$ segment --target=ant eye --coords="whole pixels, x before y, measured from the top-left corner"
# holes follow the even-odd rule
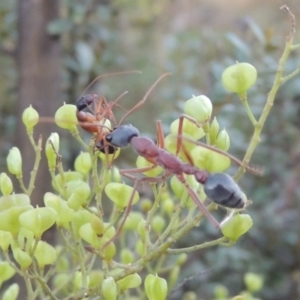
[[[107,134],[105,138],[107,142],[111,142],[112,140],[112,135],[111,134]]]

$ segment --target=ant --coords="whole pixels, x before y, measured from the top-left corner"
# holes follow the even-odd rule
[[[112,132],[117,128],[121,126],[122,122],[132,113],[144,105],[150,94],[161,80],[166,77],[170,75],[170,73],[165,73],[158,78],[150,88],[143,98],[132,108],[129,111],[128,110],[117,125],[112,109],[117,103],[127,92],[122,93],[115,101],[109,102],[103,97],[98,98],[100,97],[94,92],[80,97],[76,102],[77,112],[77,118],[80,123],[81,127],[87,131],[95,134],[95,147],[102,152],[108,154],[114,154],[119,147],[108,143],[107,144],[106,135]],[[87,111],[82,111],[87,108],[88,108],[94,103],[94,114]],[[113,122],[115,126],[113,129],[105,125],[106,121]]]
[[[211,174],[194,166],[191,158],[186,152],[182,143],[182,135],[180,127],[177,142],[177,154],[172,154],[164,149],[164,137],[162,129],[161,121],[157,121],[157,146],[151,139],[139,135],[138,129],[129,124],[121,125],[105,136],[106,142],[114,147],[123,148],[130,144],[138,154],[143,157],[148,161],[152,163],[152,166],[141,168],[120,170],[120,174],[131,179],[135,182],[129,203],[125,211],[124,217],[114,237],[103,246],[103,249],[118,236],[128,216],[137,186],[139,182],[144,181],[158,183],[170,176],[174,174],[183,185],[184,185],[193,201],[212,224],[214,227],[219,228],[232,217],[234,211],[220,223],[212,216],[191,187],[185,179],[185,175],[193,175],[197,182],[201,183],[204,187],[204,191],[210,200],[226,208],[237,209],[244,209],[249,203],[245,201],[242,191],[232,178],[228,175],[224,173],[215,173]],[[221,150],[200,142],[187,139],[189,141],[203,147],[210,149],[228,157],[240,165],[254,173],[259,174],[259,171],[248,166],[244,166],[242,162],[229,154]],[[142,173],[153,169],[157,166],[161,166],[164,170],[164,175],[160,177],[149,178],[145,177],[141,178],[136,178],[131,174]],[[182,146],[189,163],[183,162],[177,155],[179,151]]]

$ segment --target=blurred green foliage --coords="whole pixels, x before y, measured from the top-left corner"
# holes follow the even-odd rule
[[[167,1],[140,1],[134,6],[127,1],[86,1],[66,0],[61,2],[61,18],[49,24],[47,33],[61,36],[64,64],[62,85],[64,92],[63,101],[74,103],[88,85],[96,76],[110,72],[135,69],[142,71],[142,75],[128,75],[97,81],[88,91],[94,90],[112,100],[125,90],[129,90],[129,95],[121,101],[122,106],[128,108],[141,99],[153,81],[166,70],[172,72],[173,76],[158,87],[146,106],[127,118],[145,134],[155,136],[155,119],[162,118],[167,133],[169,121],[179,114],[178,108],[193,94],[205,94],[213,100],[216,115],[222,110],[222,117],[218,118],[221,127],[225,127],[231,137],[231,152],[238,157],[242,157],[252,133],[252,128],[238,99],[221,88],[221,72],[235,61],[248,62],[256,67],[259,75],[258,82],[249,95],[249,101],[254,114],[261,110],[274,77],[277,62],[284,44],[287,32],[284,25],[281,30],[272,31],[273,24],[263,28],[249,16],[236,16],[236,21],[229,31],[216,30],[200,20],[189,26],[176,26],[176,20],[187,21],[188,16],[178,18],[185,12],[172,10],[172,3]],[[263,132],[262,141],[252,160],[256,164],[264,166],[264,177],[256,178],[247,174],[241,182],[246,194],[252,198],[253,204],[248,210],[254,221],[254,226],[250,233],[231,248],[219,248],[200,251],[190,255],[184,271],[180,274],[182,280],[202,270],[207,272],[188,281],[172,295],[171,299],[180,299],[185,291],[192,290],[201,295],[201,299],[211,299],[216,284],[227,286],[232,296],[245,289],[242,277],[248,271],[262,274],[265,279],[263,289],[256,295],[263,299],[269,300],[295,299],[300,296],[299,288],[300,278],[300,222],[300,192],[299,188],[300,170],[299,162],[300,150],[299,142],[300,80],[299,76],[280,89],[276,102]],[[17,72],[12,56],[16,48],[17,31],[16,26],[17,14],[15,1],[1,1],[0,6],[0,121],[0,128],[3,133],[0,142],[2,155],[10,146],[15,122],[13,106],[16,102]],[[186,240],[180,241],[179,247],[189,246],[189,240],[204,241],[213,238],[216,234],[207,223],[191,233]],[[288,59],[287,71],[292,71],[299,63],[299,51]],[[287,21],[283,12],[280,21],[274,19],[272,23]],[[118,120],[123,112],[119,110],[115,113]],[[131,163],[122,160],[119,167]],[[271,10],[278,10],[277,6],[271,6]],[[170,9],[175,16],[170,19]]]

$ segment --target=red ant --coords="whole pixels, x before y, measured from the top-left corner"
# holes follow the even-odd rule
[[[141,107],[146,101],[151,93],[159,82],[165,77],[170,75],[170,73],[165,73],[156,80],[142,99],[131,109],[124,115],[117,125],[115,119],[112,109],[117,103],[119,99],[127,93],[126,91],[118,97],[115,101],[109,102],[103,97],[99,98],[97,94],[95,93],[88,94],[78,99],[76,104],[77,108],[77,118],[80,123],[81,127],[86,130],[95,134],[95,145],[97,149],[104,153],[109,154],[114,154],[119,147],[111,145],[106,142],[106,135],[112,132],[116,128],[118,128],[127,117],[133,112]],[[115,128],[113,130],[104,125],[106,120],[112,121],[115,125]],[[94,115],[90,112],[84,112],[83,109],[87,108],[94,103]]]
[[[212,224],[215,227],[220,228],[231,216],[227,217],[220,225],[210,213],[186,180],[184,175],[194,175],[197,182],[203,184],[206,195],[214,202],[222,206],[229,208],[241,209],[246,206],[242,192],[239,187],[230,176],[224,173],[218,173],[212,174],[193,166],[191,157],[185,152],[188,159],[189,163],[184,163],[179,157],[172,154],[164,149],[164,138],[162,130],[161,122],[157,120],[157,131],[158,141],[157,146],[150,138],[139,136],[138,129],[129,124],[119,126],[110,133],[105,136],[106,142],[114,147],[125,147],[130,144],[138,154],[154,165],[143,168],[120,170],[121,174],[131,179],[135,182],[133,191],[129,200],[129,203],[125,211],[124,217],[119,227],[115,236],[102,247],[104,248],[118,236],[128,216],[137,186],[139,182],[144,181],[158,183],[165,179],[171,175],[175,175],[186,188],[190,196],[195,203]],[[254,173],[260,172],[248,166],[244,166],[241,161],[227,153],[206,144],[191,140],[188,141],[217,152],[228,157],[240,165]],[[166,173],[161,177],[149,178],[136,178],[131,174],[142,173],[153,169],[157,166],[161,166]],[[179,131],[179,137],[177,141],[177,155],[182,145],[182,133]]]

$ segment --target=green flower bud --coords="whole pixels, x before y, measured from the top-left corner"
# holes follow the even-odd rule
[[[58,196],[52,193],[48,192],[44,194],[44,202],[46,207],[48,207],[52,208],[56,211],[57,215],[56,222],[57,226],[61,227],[63,226],[67,226],[67,222],[68,223],[72,221],[74,216],[74,212],[73,209],[69,208],[69,207],[66,201],[62,199]]]
[[[0,197],[0,211],[3,211],[14,206],[23,205],[29,205],[30,203],[30,199],[28,196],[28,195],[20,193],[21,194],[13,194]]]
[[[162,233],[162,232],[165,228],[166,227],[166,223],[165,219],[161,216],[160,215],[156,215],[152,218],[151,222],[151,226],[153,229],[158,235]]]
[[[147,235],[146,220],[142,219],[139,223],[137,228],[138,232],[141,237],[142,241],[145,241],[146,235]]]
[[[33,207],[30,205],[20,205],[12,207],[1,212],[0,213],[0,221],[1,219],[0,226],[0,230],[6,231],[10,232],[15,238],[18,235],[20,228],[21,225],[19,221],[19,216],[24,212],[33,210]]]
[[[199,95],[201,96],[194,96],[190,99],[185,102],[184,107],[184,113],[193,118],[199,123],[204,123],[204,122],[209,120],[211,116],[212,112],[212,104],[210,99],[204,95]]]
[[[89,197],[91,190],[90,191],[90,186],[85,182],[78,180],[74,181],[71,181],[67,183],[67,195],[71,195],[68,198],[67,202],[69,207],[75,210],[79,209],[82,206],[86,203]]]
[[[224,224],[221,229],[223,235],[233,241],[237,241],[239,237],[243,235],[248,231],[249,231],[253,224],[252,218],[249,215],[245,214],[238,214],[236,215],[235,215]]]
[[[84,209],[79,209],[79,210],[74,212],[73,221],[73,226],[74,224],[76,234],[79,236],[79,231],[82,225],[86,223],[90,223],[91,218],[92,220],[93,215],[92,213]]]
[[[56,111],[54,119],[55,119],[55,123],[60,127],[64,129],[66,129],[72,132],[77,132],[77,127],[78,122],[76,114],[77,110],[76,106],[71,104],[65,104],[62,106]]]
[[[10,173],[17,176],[21,176],[22,174],[22,159],[21,154],[18,148],[17,147],[13,147],[9,152],[8,156],[7,157],[7,166]]]
[[[176,283],[178,279],[180,272],[180,267],[177,265],[175,266],[171,269],[168,282],[169,288],[173,287]]]
[[[90,277],[89,284],[89,288],[98,288],[102,283],[104,279],[104,273],[98,270],[93,270],[89,272],[89,279]]]
[[[120,253],[120,257],[121,263],[126,264],[130,264],[134,262],[134,255],[132,251],[131,250],[127,248],[123,248]]]
[[[116,300],[118,295],[117,286],[113,278],[111,277],[107,277],[109,278],[104,279],[101,286],[102,286],[102,293],[103,297],[107,300]]]
[[[140,156],[138,156],[136,162],[136,166],[139,168],[147,168],[153,166],[153,164],[145,159],[144,157]],[[156,177],[162,173],[163,172],[163,168],[159,166],[157,166],[153,169],[142,173],[149,177]]]
[[[109,243],[109,244],[105,246],[106,247],[101,250],[101,256],[106,262],[110,262],[116,254],[116,247],[114,243],[112,242]],[[104,237],[101,241],[101,247],[105,245],[111,239],[105,238]]]
[[[182,129],[182,133],[184,133],[188,135],[193,138],[193,139],[198,140],[205,136],[205,134],[204,130],[200,127],[199,127],[194,123],[188,119],[184,118],[183,121]],[[170,128],[170,132],[175,135],[179,133],[178,131],[179,129],[179,119],[177,119],[171,123]]]
[[[191,291],[184,293],[182,300],[199,300],[197,294],[194,292]]]
[[[219,132],[219,124],[215,116],[214,118],[210,125],[209,130],[210,143],[213,145],[215,144],[216,139]]]
[[[10,245],[13,239],[12,234],[9,232],[0,230],[0,248],[5,252],[7,252]]]
[[[8,262],[4,261],[0,261],[0,283],[2,283],[8,280],[14,276],[15,272],[15,270],[10,266]]]
[[[143,215],[139,212],[131,211],[129,215],[125,221],[123,228],[125,230],[130,230],[135,231],[139,223],[143,218]]]
[[[57,154],[59,151],[59,135],[56,133],[51,133],[50,137],[47,139],[45,147],[45,152],[47,159],[49,168],[51,169],[55,169],[56,165]],[[55,152],[54,150],[55,148]]]
[[[93,246],[95,249],[99,249],[101,246],[100,238],[98,237],[96,233],[93,229],[91,225],[91,223],[86,223],[82,225],[79,230],[79,236],[84,240]]]
[[[23,213],[19,216],[19,221],[22,226],[27,229],[33,232],[36,239],[40,239],[43,233],[48,229],[54,224],[56,220],[57,214],[55,210],[49,207],[39,207],[32,210],[30,210]]]
[[[0,189],[3,195],[10,195],[12,193],[13,189],[13,185],[11,180],[6,173],[2,172],[0,175]]]
[[[54,180],[52,181],[52,185],[55,190],[59,192],[59,191],[65,187],[66,183],[71,182],[69,181],[83,180],[83,176],[81,173],[73,171],[63,172],[63,178],[60,173],[56,175]]]
[[[73,291],[77,292],[78,291],[81,289],[82,285],[82,273],[80,271],[76,271],[74,275],[72,283],[73,283]],[[89,283],[89,278],[87,275],[87,280]]]
[[[108,173],[109,171],[109,178],[107,182],[116,182],[120,183],[122,180],[122,176],[119,171],[119,170],[116,166],[112,166],[109,170]]]
[[[92,167],[92,163],[90,155],[88,152],[81,152],[77,157],[74,164],[75,170],[85,175],[87,175],[91,169]]]
[[[94,214],[91,220],[91,226],[92,228],[98,236],[102,235],[104,231],[104,225],[103,220],[98,217],[95,215]]]
[[[16,300],[18,296],[19,292],[19,285],[16,283],[11,284],[8,288],[7,288],[2,297],[2,300]]]
[[[152,201],[149,199],[143,199],[140,204],[141,211],[144,213],[146,213],[151,210],[151,209],[153,205],[153,201]]]
[[[226,130],[224,129],[221,131],[220,131],[215,142],[216,147],[224,151],[227,151],[229,149],[230,145],[230,139],[228,134]]]
[[[37,111],[30,105],[29,107],[25,109],[22,115],[22,120],[25,126],[26,126],[27,132],[32,132],[34,127],[35,127],[39,120],[39,115]]]
[[[136,288],[140,286],[142,281],[141,277],[136,273],[135,273],[127,276],[117,282],[118,285],[121,290],[124,291],[131,288]]]
[[[257,71],[254,66],[251,65],[247,63],[238,63],[236,64],[231,66],[227,68],[223,71],[222,78],[222,82],[224,87],[230,91],[231,91],[240,95],[245,94],[248,89],[255,84],[257,77]]]
[[[168,199],[164,201],[161,206],[163,211],[170,215],[171,214],[173,213],[175,208],[174,203],[172,199]]]
[[[187,261],[188,255],[185,253],[180,253],[182,254],[178,255],[176,263],[178,263],[176,264],[180,266],[182,265]]]
[[[13,254],[14,258],[16,261],[20,266],[22,270],[27,270],[30,265],[32,264],[32,260],[29,254],[21,249],[22,248],[14,248],[13,250]]]
[[[246,285],[248,290],[251,292],[256,292],[262,289],[264,281],[263,276],[253,273],[250,272],[246,273],[244,277],[244,281]]]
[[[192,149],[190,153],[194,163],[194,165],[200,169],[203,169],[208,171],[211,173],[219,172],[223,172],[230,167],[231,161],[228,157],[222,154],[215,152],[212,150],[202,147],[199,146]]]
[[[167,296],[168,291],[168,287],[167,283],[165,279],[151,274],[148,274],[145,279],[144,283],[147,296],[149,300],[165,300]]]
[[[229,295],[228,294],[228,289],[223,285],[220,284],[216,285],[214,289],[214,293],[216,300],[218,299],[221,300],[228,299]]]
[[[108,198],[115,203],[118,207],[123,208],[124,208],[128,205],[133,192],[133,188],[131,186],[120,183],[116,183],[114,182],[112,183],[108,183],[105,187],[105,192]],[[139,193],[136,191],[134,191],[133,199],[132,201],[132,205],[133,205],[138,202],[139,198]]]
[[[34,254],[34,256],[36,259],[40,268],[44,268],[45,265],[53,264],[56,261],[57,257],[55,248],[49,244],[43,241],[39,241],[35,251]]]
[[[141,257],[145,255],[146,254],[146,250],[145,245],[142,241],[143,240],[138,240],[135,245],[135,249],[136,251]]]

